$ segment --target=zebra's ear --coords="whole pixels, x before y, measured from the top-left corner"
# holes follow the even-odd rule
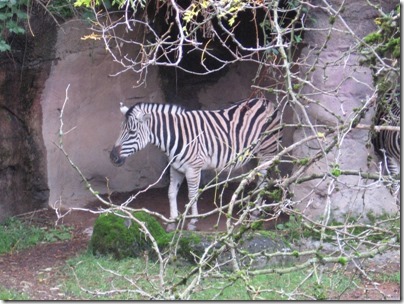
[[[125,115],[127,113],[128,109],[128,107],[126,107],[121,101],[120,104],[120,109],[121,113]]]

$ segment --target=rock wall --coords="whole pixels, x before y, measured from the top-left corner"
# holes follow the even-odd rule
[[[53,21],[42,8],[33,5],[30,25],[31,29],[27,34],[10,38],[12,50],[6,53],[0,53],[0,195],[0,221],[10,216],[46,207],[48,202],[49,191],[46,176],[46,158],[45,149],[42,137],[42,114],[40,100],[43,84],[48,76],[53,58],[53,46],[56,40],[56,27]],[[31,35],[31,30],[35,35],[35,37]]]
[[[50,75],[46,82],[41,102],[44,114],[43,119],[43,133],[47,154],[48,183],[50,191],[49,205],[61,204],[65,207],[82,206],[93,198],[85,186],[77,172],[73,169],[64,155],[58,147],[61,110],[67,94],[68,98],[63,115],[63,130],[66,134],[63,137],[64,148],[73,162],[79,167],[95,189],[101,193],[106,193],[110,191],[123,192],[145,187],[150,183],[157,181],[166,162],[165,157],[155,147],[150,147],[138,153],[138,157],[128,159],[127,165],[121,168],[114,167],[109,159],[109,153],[120,132],[120,127],[123,117],[119,109],[119,102],[123,101],[128,105],[137,101],[158,102],[164,101],[156,68],[149,70],[147,86],[135,88],[137,77],[132,73],[124,73],[114,77],[110,75],[120,71],[120,67],[112,62],[100,40],[82,40],[81,38],[91,33],[88,29],[88,25],[78,21],[71,21],[64,24],[58,33],[56,48],[57,61],[53,64]],[[164,178],[157,186],[167,184]]]
[[[83,206],[93,199],[78,175],[58,147],[61,110],[67,94],[68,98],[63,115],[64,146],[72,161],[79,167],[95,189],[101,193],[130,191],[143,188],[161,178],[154,187],[162,187],[168,184],[168,174],[161,175],[167,164],[166,156],[155,147],[150,146],[128,159],[124,167],[116,168],[109,162],[109,153],[118,135],[123,117],[119,110],[119,102],[124,100],[127,105],[142,101],[177,103],[191,108],[212,109],[220,108],[231,102],[252,96],[251,81],[256,76],[257,66],[249,63],[236,64],[216,74],[198,78],[182,75],[181,71],[153,68],[148,69],[147,83],[141,87],[136,86],[139,75],[129,72],[111,76],[121,70],[120,66],[112,61],[100,40],[81,40],[86,35],[91,34],[87,25],[76,20],[68,21],[57,31],[47,18],[39,18],[38,27],[49,29],[46,35],[36,35],[26,54],[12,63],[1,60],[0,83],[2,89],[0,95],[0,192],[4,194],[0,207],[0,220],[6,216],[42,207],[47,203],[66,207]],[[320,53],[319,67],[311,73],[309,80],[322,89],[338,88],[338,95],[322,94],[317,97],[323,107],[311,104],[306,109],[312,123],[337,124],[336,119],[323,108],[339,114],[347,119],[371,91],[371,76],[369,70],[358,65],[359,56],[351,55],[335,64],[335,60],[355,43],[350,36],[338,31],[333,31],[330,37],[318,31],[305,33],[304,41],[308,45],[302,50],[301,59],[313,53],[328,39],[328,47]],[[299,202],[298,208],[315,217],[323,217],[327,200],[331,201],[331,213],[336,217],[351,213],[358,216],[372,210],[378,212],[395,211],[396,207],[390,194],[383,185],[372,186],[356,176],[339,178],[339,191],[334,191],[331,197],[327,196],[329,184],[312,181],[293,187],[294,200]],[[365,130],[355,130],[347,134],[341,151],[332,151],[329,157],[311,167],[306,174],[325,172],[337,157],[341,169],[369,170],[368,156],[372,157],[371,172],[377,172],[377,158],[372,150],[365,147],[369,133]],[[377,13],[362,1],[345,3],[344,17],[359,36],[364,36],[374,28],[373,20]],[[316,28],[329,28],[330,17],[322,10],[318,10],[313,7],[310,12],[311,19],[316,21]],[[316,152],[316,147],[313,143],[300,147],[293,152],[297,158],[304,158]],[[287,131],[285,143],[301,139],[304,131],[300,129],[293,134]],[[372,111],[367,113],[364,123],[370,123]],[[343,28],[343,24],[337,18],[334,27]],[[337,8],[342,0],[333,0],[332,5]],[[308,86],[303,93],[310,94],[312,90]],[[300,73],[305,74],[308,70],[302,69]],[[213,176],[207,175],[205,182]]]
[[[307,58],[308,66],[300,71],[302,77],[306,74],[313,64],[318,65],[308,76],[309,81],[319,88],[322,92],[315,90],[309,86],[305,87],[303,93],[309,94],[319,101],[319,105],[311,103],[306,105],[306,110],[312,124],[324,124],[337,127],[338,122],[334,114],[346,121],[354,117],[355,109],[361,107],[361,102],[369,98],[372,93],[372,76],[370,70],[359,65],[360,56],[349,52],[356,42],[339,18],[335,18],[334,27],[341,31],[333,30],[329,37],[327,31],[309,31],[305,33],[304,40],[307,45],[302,51],[301,58]],[[307,215],[314,218],[324,218],[329,215],[337,220],[342,220],[347,216],[359,217],[364,216],[369,212],[378,214],[398,211],[394,199],[383,184],[372,181],[367,181],[359,176],[340,176],[332,186],[328,177],[322,181],[316,179],[293,187],[294,199],[299,202],[298,207]],[[372,148],[365,147],[369,140],[369,131],[354,129],[346,135],[339,150],[333,149],[326,157],[309,168],[305,175],[320,174],[330,171],[332,166],[337,162],[342,170],[356,170],[364,172],[378,172],[378,159]],[[348,25],[359,37],[363,37],[375,29],[374,20],[378,13],[364,1],[347,1],[344,5],[343,16]],[[311,20],[315,20],[315,28],[326,29],[330,27],[330,16],[325,10],[312,8],[310,12]],[[295,149],[294,154],[299,158],[303,158],[313,155],[319,151],[319,146],[315,141]],[[371,124],[371,118],[374,113],[372,108],[360,123]],[[297,130],[294,135],[295,142],[305,137],[305,130]],[[334,0],[329,2],[334,9],[338,9],[344,1]],[[384,0],[384,10],[389,11],[396,5]],[[321,50],[318,61],[314,63],[315,56],[327,39],[327,47]],[[300,112],[299,117],[304,117]],[[368,159],[372,160],[369,164]]]

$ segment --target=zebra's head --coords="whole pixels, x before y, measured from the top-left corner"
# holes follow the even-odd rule
[[[117,166],[122,166],[124,163],[127,157],[144,148],[150,141],[150,132],[149,123],[151,115],[144,112],[140,106],[136,105],[129,108],[125,106],[121,103],[120,111],[125,115],[125,120],[122,126],[121,132],[110,154],[110,158],[113,164]]]

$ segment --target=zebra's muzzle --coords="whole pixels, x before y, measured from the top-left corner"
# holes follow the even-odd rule
[[[114,146],[110,154],[110,159],[112,163],[116,166],[122,166],[125,162],[125,158],[120,156],[121,148],[120,146]]]

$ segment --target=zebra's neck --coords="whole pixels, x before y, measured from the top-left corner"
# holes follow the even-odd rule
[[[141,105],[144,112],[151,115],[150,124],[149,126],[151,131],[150,136],[150,142],[159,148],[169,156],[174,143],[180,141],[181,134],[177,132],[178,128],[178,117],[187,111],[185,109],[179,106],[170,104],[161,104],[145,103]]]

